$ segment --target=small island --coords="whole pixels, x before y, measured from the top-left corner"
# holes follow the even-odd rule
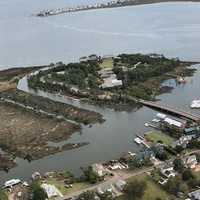
[[[161,86],[161,83],[165,80],[171,77],[185,76],[189,76],[193,74],[194,70],[185,67],[194,63],[182,62],[177,58],[168,59],[159,54],[150,54],[146,55],[140,54],[121,54],[116,56],[112,55],[99,56],[93,54],[88,56],[84,56],[80,58],[78,63],[73,63],[65,64],[61,62],[51,66],[48,70],[40,70],[37,75],[28,76],[28,83],[31,88],[38,88],[47,91],[53,92],[73,98],[99,106],[114,109],[118,111],[125,111],[140,107],[141,105],[141,100],[155,101],[155,96],[164,92],[169,92],[174,88]]]

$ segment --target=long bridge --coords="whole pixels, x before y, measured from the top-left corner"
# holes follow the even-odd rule
[[[148,101],[141,101],[141,102],[143,105],[151,107],[157,109],[165,111],[170,113],[175,114],[179,116],[181,116],[185,118],[189,119],[193,121],[197,121],[200,120],[200,116],[194,114],[183,110],[178,108],[173,107],[165,104],[161,104],[156,102]]]

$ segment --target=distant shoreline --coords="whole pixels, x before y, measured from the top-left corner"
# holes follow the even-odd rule
[[[104,3],[98,3],[90,5],[79,6],[75,7],[62,8],[54,10],[54,9],[42,11],[37,14],[36,15],[36,16],[41,17],[46,17],[61,14],[75,12],[90,10],[99,9],[109,8],[113,8],[129,6],[141,5],[150,4],[160,3],[169,2],[196,2],[200,3],[199,0],[120,0],[116,1],[112,1]]]

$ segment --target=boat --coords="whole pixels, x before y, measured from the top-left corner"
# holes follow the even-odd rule
[[[141,144],[141,139],[139,138],[135,138],[134,140],[137,144]]]
[[[132,155],[130,156],[135,156],[136,154],[129,151],[128,150],[128,154]]]
[[[147,128],[149,126],[146,122],[145,125]]]
[[[190,107],[193,108],[200,108],[200,100],[193,100],[191,103]]]
[[[187,77],[183,77],[179,76],[176,78],[176,82],[180,84],[181,83],[185,83],[187,81]]]
[[[20,183],[21,182],[20,179],[11,179],[13,180],[6,181],[4,185],[3,184],[3,188],[11,187],[15,185]]]

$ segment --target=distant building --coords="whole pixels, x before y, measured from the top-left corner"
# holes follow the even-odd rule
[[[160,120],[164,120],[167,116],[166,115],[161,113],[157,113],[156,116],[156,118]]]
[[[85,56],[84,56],[80,58],[79,57],[79,62],[85,62],[89,59]]]
[[[176,147],[176,146],[180,146],[184,148],[186,148],[187,145],[192,138],[193,137],[189,135],[187,136],[188,135],[184,135],[182,136],[177,140],[172,142],[171,146],[174,150]]]
[[[88,58],[89,61],[93,61],[98,59],[98,56],[95,54],[91,54],[93,55],[89,55]]]
[[[141,152],[136,152],[134,158],[141,163],[144,163],[146,158],[150,157],[149,158],[151,159],[155,159],[155,155],[153,151],[145,151]]]
[[[200,189],[197,190],[192,192],[188,194],[190,198],[191,197],[192,199],[199,200],[200,200]]]
[[[32,180],[42,179],[41,178],[41,176],[39,172],[36,172],[31,175]]]
[[[114,56],[115,55],[104,55],[103,57],[102,55],[102,60],[108,61],[113,60]]]
[[[112,188],[111,184],[106,184],[98,188],[98,193],[101,194],[102,194],[107,191],[110,192],[112,192]]]

